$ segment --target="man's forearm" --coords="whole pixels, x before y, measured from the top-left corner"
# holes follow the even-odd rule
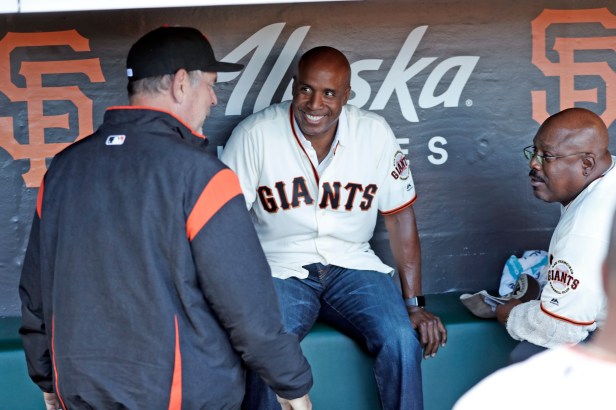
[[[405,298],[416,296],[422,294],[421,270],[421,254],[419,238],[413,208],[409,207],[395,214],[384,216],[386,227],[389,235],[390,245],[400,280],[402,292]]]
[[[525,340],[542,347],[552,348],[566,344],[575,344],[580,342],[588,336],[589,332],[595,329],[597,325],[587,326],[574,325],[552,317],[543,312],[540,307],[540,301],[530,301],[519,305],[513,308],[509,314],[506,326],[507,330],[512,337],[517,340]]]

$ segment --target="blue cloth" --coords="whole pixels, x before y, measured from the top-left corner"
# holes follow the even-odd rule
[[[390,276],[379,272],[363,270],[353,270],[331,265],[313,264],[304,267],[310,272],[307,279],[292,278],[284,279],[273,278],[282,312],[285,329],[303,339],[318,319],[323,320],[356,340],[375,359],[374,370],[382,408],[386,410],[402,409],[406,410],[423,409],[421,370],[421,349],[416,331],[412,327],[408,314],[399,290]],[[243,409],[279,409],[275,396],[257,376],[249,374]]]
[[[546,284],[546,278],[541,277],[548,260],[548,252],[541,250],[530,250],[524,252],[521,258],[512,254],[506,262],[502,272],[499,290],[500,296],[505,296],[511,294],[514,290],[517,282],[521,274],[527,274],[537,279],[542,287]]]

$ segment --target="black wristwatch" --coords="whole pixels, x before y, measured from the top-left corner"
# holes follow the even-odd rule
[[[425,307],[426,303],[425,302],[425,297],[423,296],[416,296],[412,297],[406,298],[404,300],[406,306],[409,307]]]

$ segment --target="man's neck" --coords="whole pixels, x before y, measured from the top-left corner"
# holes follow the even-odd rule
[[[133,96],[129,99],[129,104],[132,106],[149,107],[158,109],[169,112],[175,114],[175,109],[168,95],[161,93],[149,93],[147,94],[137,94]]]
[[[319,136],[304,136],[309,141],[316,152],[317,156],[318,162],[321,163],[323,159],[327,156],[331,149],[332,144],[334,140],[335,134],[335,130]]]

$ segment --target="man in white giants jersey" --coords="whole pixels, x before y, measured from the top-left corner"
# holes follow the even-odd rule
[[[541,300],[524,303],[515,300],[496,308],[497,319],[504,324],[512,337],[523,342],[513,351],[512,360],[517,361],[545,348],[581,342],[594,330],[602,325],[606,311],[606,300],[601,281],[601,265],[608,246],[610,223],[616,203],[616,171],[614,167],[616,160],[608,150],[608,130],[600,117],[588,110],[580,108],[572,108],[560,112],[547,119],[539,129],[534,139],[534,144],[524,149],[531,170],[529,174],[535,196],[546,202],[561,202],[561,217],[552,237],[549,250],[548,282],[541,293]]]
[[[421,287],[420,245],[412,205],[416,195],[409,165],[388,125],[382,117],[346,104],[350,93],[350,64],[341,51],[328,47],[316,47],[301,56],[293,85],[293,101],[274,105],[250,116],[236,127],[222,155],[222,160],[237,173],[258,234],[271,267],[286,329],[303,339],[318,318],[327,322],[355,338],[375,359],[375,375],[383,409],[419,409],[423,408],[421,382],[421,349],[425,357],[433,357],[446,340],[446,331],[439,318],[425,310]],[[402,295],[392,279],[393,268],[386,265],[375,255],[369,245],[379,213],[383,214],[401,283]],[[245,407],[253,409],[276,408],[275,396],[258,380],[249,383]]]
[[[609,300],[607,316],[605,324],[589,342],[571,346],[563,346],[543,352],[525,361],[503,369],[486,378],[462,397],[454,406],[454,410],[472,410],[490,408],[497,402],[499,410],[536,409],[587,409],[600,410],[615,409],[613,387],[616,376],[616,302],[616,222],[611,229],[611,240],[607,257],[602,266],[601,282]],[[511,394],[514,382],[517,386],[513,388],[517,394]]]

